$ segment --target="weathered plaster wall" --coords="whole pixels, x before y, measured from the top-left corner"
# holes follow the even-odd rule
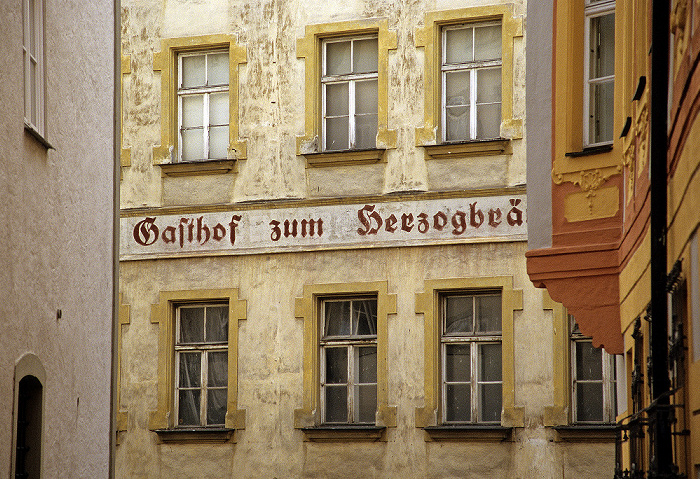
[[[0,84],[0,127],[2,163],[0,170],[0,220],[4,226],[0,235],[0,322],[3,330],[0,341],[0,476],[9,477],[12,449],[14,374],[15,364],[26,352],[37,355],[47,374],[44,386],[44,429],[42,457],[42,477],[96,478],[108,476],[109,458],[112,278],[113,170],[113,23],[113,7],[110,1],[75,2],[52,0],[45,1],[46,114],[47,138],[55,148],[48,151],[23,129],[22,2],[1,2],[0,25],[4,37],[0,45],[0,68],[3,80]]]
[[[415,128],[423,125],[424,85],[424,50],[415,46],[415,31],[423,22],[423,15],[427,11],[487,5],[492,2],[401,1],[313,2],[282,0],[247,2],[126,0],[122,2],[122,55],[127,56],[130,73],[123,75],[124,134],[123,147],[130,149],[130,168],[123,168],[122,207],[182,205],[202,203],[202,194],[216,196],[223,202],[263,199],[354,195],[419,190],[446,190],[483,187],[511,186],[525,183],[525,140],[513,140],[512,155],[425,161],[422,148],[416,148]],[[303,36],[306,25],[352,20],[374,17],[388,18],[390,31],[397,35],[397,49],[389,52],[389,129],[397,131],[397,147],[386,152],[386,163],[354,167],[353,172],[344,167],[306,169],[304,157],[296,156],[296,137],[304,135],[304,60],[297,58],[296,41]],[[153,53],[161,50],[160,39],[232,32],[247,52],[247,62],[240,67],[239,94],[240,136],[247,140],[248,159],[238,162],[238,175],[228,175],[211,188],[195,188],[201,178],[185,180],[161,179],[159,167],[153,165],[152,147],[160,144],[160,72],[153,72]],[[516,38],[514,48],[513,85],[513,118],[524,118],[525,104],[524,38]],[[520,1],[513,3],[514,16],[525,16],[525,5]]]
[[[552,314],[543,310],[542,291],[534,288],[525,271],[524,241],[436,246],[406,247],[131,261],[122,261],[120,291],[131,315],[122,329],[120,408],[127,413],[126,430],[119,433],[116,474],[120,477],[352,477],[599,478],[613,471],[612,445],[562,444],[544,422],[545,409],[553,404]],[[416,129],[424,125],[424,48],[416,48],[415,31],[423,25],[425,12],[506,3],[497,1],[371,0],[311,2],[307,0],[223,1],[123,0],[122,54],[129,68],[123,76],[124,102],[123,148],[129,149],[129,164],[122,168],[122,208],[157,215],[159,207],[188,206],[171,211],[204,212],[209,205],[253,201],[262,208],[274,204],[266,200],[381,195],[395,192],[464,190],[467,198],[471,189],[501,190],[526,183],[525,139],[510,140],[511,154],[425,160],[424,149],[416,146]],[[523,310],[514,312],[515,406],[524,409],[524,426],[517,429],[513,443],[426,442],[424,430],[416,428],[415,407],[424,407],[424,315],[416,314],[415,293],[422,292],[424,279],[512,275],[515,288],[523,290]],[[295,298],[302,296],[304,284],[388,281],[389,294],[397,294],[397,313],[388,317],[388,404],[397,408],[397,426],[387,429],[387,442],[322,444],[304,441],[304,433],[294,428],[294,410],[303,407],[303,321],[295,318]],[[235,432],[235,442],[221,445],[163,444],[149,428],[149,413],[156,408],[158,395],[158,325],[151,323],[151,307],[162,290],[238,288],[240,298],[247,301],[247,320],[239,322],[238,377],[238,407],[246,410],[246,428]],[[385,164],[307,168],[305,158],[296,154],[296,140],[305,134],[305,62],[297,57],[297,41],[305,36],[306,25],[372,18],[387,18],[389,30],[397,35],[397,48],[388,53],[388,128],[397,132],[396,148],[387,151]],[[153,71],[153,53],[160,51],[163,38],[233,33],[247,52],[247,62],[239,66],[239,132],[247,142],[247,159],[236,162],[237,173],[211,176],[163,177],[151,151],[161,142],[160,73]],[[514,38],[513,91],[513,119],[525,119],[524,37]],[[525,2],[515,1],[512,14],[525,18]]]

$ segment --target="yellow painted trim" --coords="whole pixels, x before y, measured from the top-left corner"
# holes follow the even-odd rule
[[[552,300],[546,289],[542,289],[543,310],[552,310],[552,344],[553,402],[552,406],[545,407],[544,416],[544,425],[549,427],[569,424],[570,392],[569,386],[570,382],[569,356],[568,316],[563,305]]]
[[[620,205],[619,196],[620,192],[618,186],[613,186],[568,194],[565,198],[564,203],[564,216],[568,222],[573,222],[612,217],[616,215],[619,210]]]
[[[416,427],[438,426],[440,415],[440,327],[439,298],[440,294],[448,291],[497,289],[501,291],[502,299],[502,400],[503,407],[501,421],[501,426],[512,427],[522,427],[524,423],[524,408],[515,405],[514,329],[513,331],[514,311],[523,309],[523,299],[522,290],[513,289],[513,279],[511,276],[460,278],[425,280],[423,293],[416,293],[416,314],[423,314],[425,328],[424,335],[424,407],[417,407],[415,411]]]
[[[116,432],[126,431],[128,428],[128,411],[122,408],[121,402],[122,380],[122,357],[124,326],[130,325],[130,305],[123,303],[123,296],[120,292],[119,296],[118,319],[118,334],[117,357],[117,384],[116,388],[117,400],[116,427]]]
[[[247,301],[239,299],[238,289],[211,289],[206,290],[160,291],[159,302],[151,306],[151,323],[159,325],[158,378],[157,409],[150,414],[149,426],[150,430],[173,428],[174,413],[173,415],[175,380],[174,375],[175,305],[182,303],[218,301],[227,301],[229,306],[228,372],[227,411],[225,421],[225,428],[245,429],[246,410],[238,410],[238,321],[247,319]]]
[[[365,282],[304,285],[303,297],[295,299],[295,317],[304,321],[303,386],[303,407],[294,411],[295,428],[300,428],[320,425],[319,378],[319,333],[320,327],[319,308],[319,299],[326,297],[348,296],[362,294],[376,294],[377,298],[377,402],[376,425],[386,427],[396,427],[396,406],[389,406],[388,389],[388,315],[397,313],[396,294],[388,294],[388,282]]]
[[[473,23],[499,19],[502,23],[502,72],[501,137],[508,139],[521,139],[523,134],[523,119],[513,117],[514,41],[523,36],[523,17],[515,16],[513,4],[504,4],[464,8],[445,11],[429,12],[425,14],[424,26],[416,29],[415,37],[416,47],[424,48],[425,54],[424,95],[424,126],[415,129],[416,146],[427,146],[441,143],[440,125],[441,111],[440,47],[441,43],[441,30],[443,26],[464,23]]]
[[[325,24],[307,25],[304,37],[297,40],[297,57],[305,59],[305,134],[297,138],[297,155],[321,152],[321,89],[320,85],[321,71],[321,40],[326,38],[362,34],[378,34],[378,124],[376,149],[396,149],[397,131],[388,129],[388,62],[389,52],[397,48],[397,32],[388,30],[388,19],[366,19],[361,20]],[[342,161],[342,155],[337,156]]]
[[[131,166],[131,148],[124,148],[123,139],[124,141],[124,106],[122,102],[121,107],[122,115],[120,118],[120,143],[122,146],[120,154],[120,163],[121,167],[127,167]],[[123,93],[124,81],[124,75],[131,75],[131,56],[122,54],[121,57],[121,87]],[[122,99],[124,96],[122,93]]]
[[[153,53],[153,69],[161,73],[161,144],[153,147],[153,164],[172,163],[177,146],[177,107],[176,91],[177,79],[177,54],[183,52],[229,47],[229,137],[228,160],[245,159],[247,154],[247,144],[245,139],[239,138],[239,66],[247,62],[247,55],[245,47],[238,45],[235,36],[226,34],[209,35],[190,37],[161,39],[161,51]]]
[[[645,310],[647,305],[651,299],[649,286],[650,284],[650,257],[651,257],[649,228],[646,229],[641,243],[621,272],[619,282],[621,331],[623,332],[633,324],[636,318],[645,314]]]

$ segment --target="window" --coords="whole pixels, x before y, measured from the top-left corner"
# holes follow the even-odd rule
[[[512,154],[511,140],[522,138],[524,105],[521,100],[524,96],[524,68],[515,67],[524,55],[523,42],[519,41],[523,35],[523,15],[515,13],[513,4],[478,6],[425,13],[424,26],[416,28],[415,37],[416,47],[424,49],[425,66],[424,75],[424,123],[415,130],[416,145],[425,148],[426,159],[462,158],[466,156]]]
[[[227,159],[229,134],[229,60],[227,51],[217,51],[204,53],[183,53],[178,55],[178,86],[177,91],[178,101],[179,161],[193,161],[211,159]]]
[[[25,376],[20,380],[18,394],[16,444],[14,472],[14,478],[39,478],[41,474],[41,444],[42,426],[43,388],[39,379],[33,376]]]
[[[331,39],[323,41],[323,72],[321,77],[323,110],[323,143],[325,151],[351,149],[371,149],[376,147],[378,95],[378,37],[367,37]]]
[[[45,119],[44,94],[45,82],[44,59],[44,23],[43,0],[23,0],[23,59],[24,81],[24,121],[27,128],[41,136],[45,135]]]
[[[444,27],[442,34],[441,65],[442,87],[442,133],[444,142],[465,141],[500,137],[501,113],[502,28],[500,22],[472,24]]]
[[[374,424],[377,402],[377,298],[353,298],[351,299],[327,299],[322,301],[323,330],[320,338],[322,372],[321,377],[323,423],[345,423]]]
[[[424,428],[433,441],[447,438],[468,440],[482,438],[496,441],[508,438],[510,429],[524,425],[524,409],[515,405],[514,388],[515,381],[513,323],[515,311],[522,310],[522,290],[513,290],[513,278],[508,276],[459,278],[424,280],[424,292],[416,293],[416,313],[424,315],[425,335],[424,406],[416,408],[416,426]]]
[[[607,353],[601,348],[596,348],[592,346],[591,338],[584,336],[580,331],[573,317],[569,315],[570,321],[571,365],[572,389],[572,423],[604,423],[615,422],[617,411],[617,399],[616,395],[617,387],[615,356]]]
[[[501,329],[501,294],[458,294],[444,295],[441,300],[442,329],[441,336],[442,360],[442,423],[454,423],[487,422],[500,423],[502,400]]]
[[[388,375],[388,316],[396,313],[396,295],[387,293],[387,282],[321,284],[304,286],[304,296],[296,299],[296,317],[303,319],[304,339],[303,382],[304,386],[303,407],[295,411],[295,427],[303,430],[307,439],[312,441],[339,440],[338,433],[345,440],[371,441],[379,440],[384,428],[396,426],[396,407],[389,406]]]
[[[613,138],[615,43],[615,0],[586,0],[585,11],[585,24],[584,111],[584,142],[586,146],[593,146],[612,142]]]
[[[233,429],[243,429],[245,425],[245,410],[238,410],[237,369],[238,322],[246,319],[247,302],[240,300],[236,289],[213,289],[207,290],[161,291],[158,302],[152,306],[151,322],[157,324],[159,330],[158,357],[158,393],[157,408],[150,415],[149,428],[157,432],[161,441],[202,441],[228,440]]]
[[[305,156],[308,167],[326,167],[373,164],[382,161],[386,150],[396,147],[397,131],[388,129],[388,65],[389,51],[397,49],[397,33],[388,29],[388,19],[364,19],[360,20],[326,24],[306,25],[305,36],[297,41],[297,57],[305,59],[305,126],[304,135],[297,138],[297,154]]]
[[[247,158],[247,145],[245,139],[239,138],[239,114],[238,101],[239,65],[246,63],[247,56],[245,48],[237,44],[235,36],[223,34],[214,34],[203,36],[161,39],[161,51],[153,53],[153,70],[160,76],[161,88],[161,144],[153,147],[153,164],[160,166],[164,176],[176,176],[226,173],[235,171],[235,160]]]
[[[228,306],[224,304],[211,305],[182,305],[177,307],[176,319],[177,323],[176,330],[177,336],[175,344],[177,388],[176,399],[177,422],[178,426],[197,426],[224,425],[227,405],[228,353]]]

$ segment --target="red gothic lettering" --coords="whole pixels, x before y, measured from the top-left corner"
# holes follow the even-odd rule
[[[208,242],[211,234],[210,229],[204,222],[202,215],[197,220],[197,240],[200,244],[204,244]]]
[[[501,223],[501,218],[502,214],[500,208],[496,208],[495,210],[490,208],[489,213],[489,225],[495,228],[496,227]]]
[[[507,221],[510,226],[518,225],[518,226],[522,225],[523,221],[523,211],[516,207],[521,203],[521,199],[510,199],[510,203],[512,207],[508,213],[507,217]]]
[[[447,216],[444,212],[440,211],[433,216],[433,226],[436,230],[441,231],[447,224],[448,220]]]
[[[410,232],[413,228],[413,223],[414,219],[412,214],[402,214],[401,219],[402,220],[401,229],[407,232]]]
[[[141,246],[148,246],[155,243],[157,241],[159,234],[159,230],[155,223],[155,217],[146,217],[145,219],[139,222],[134,226],[133,233],[134,240]]]
[[[217,225],[213,227],[213,239],[217,241],[220,241],[225,237],[226,233],[226,228],[218,222]]]
[[[375,235],[383,223],[380,215],[374,210],[375,206],[373,205],[365,205],[362,209],[358,210],[358,218],[364,229],[358,228],[357,233],[363,236],[370,234]],[[372,219],[377,226],[372,226]]]
[[[291,236],[296,238],[297,234],[297,229],[298,223],[296,219],[292,220],[294,221],[285,220],[284,223],[284,236],[287,237]],[[292,228],[290,229],[290,224]]]
[[[280,222],[276,220],[271,220],[269,224],[270,224],[271,228],[271,240],[273,241],[277,241],[280,239],[281,235],[281,229],[279,228]]]
[[[470,204],[470,223],[472,227],[479,228],[483,224],[484,220],[484,215],[481,209],[476,209],[477,202],[475,202]]]
[[[452,231],[452,234],[457,235],[463,234],[466,230],[467,225],[466,218],[466,214],[458,209],[453,216],[451,221],[454,228]]]
[[[162,236],[162,240],[166,243],[174,243],[176,240],[176,228],[172,226],[167,226],[163,231]]]
[[[429,229],[428,215],[425,213],[421,213],[417,215],[417,216],[419,220],[418,223],[417,228],[420,233],[426,233]]]
[[[390,216],[385,219],[385,230],[392,233],[396,231],[397,229],[396,225],[397,221],[396,215],[392,214]]]
[[[316,226],[318,226],[318,237],[322,236],[323,232],[322,226],[324,222],[320,218],[317,220],[307,220],[305,219],[301,220],[301,236],[306,237],[308,231],[308,236],[314,236]]]
[[[233,246],[235,244],[236,234],[236,228],[239,223],[241,219],[241,215],[232,215],[231,222],[229,223],[230,231],[230,241]]]

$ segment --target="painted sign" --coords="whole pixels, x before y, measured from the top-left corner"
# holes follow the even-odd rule
[[[274,252],[432,244],[493,241],[514,241],[526,239],[526,201],[524,195],[366,203],[358,204],[261,209],[196,214],[131,217],[121,217],[121,260],[130,260],[158,256],[221,254],[235,255]]]

